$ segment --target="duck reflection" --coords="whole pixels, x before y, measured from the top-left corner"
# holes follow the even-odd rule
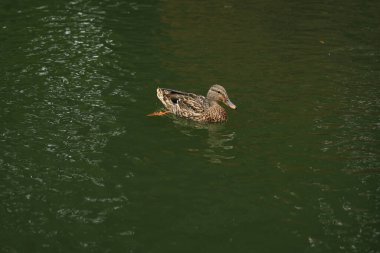
[[[206,141],[207,146],[201,145],[197,148],[191,148],[187,150],[194,152],[198,152],[202,153],[204,157],[212,163],[221,163],[226,160],[230,160],[236,158],[233,154],[234,144],[233,146],[233,141],[235,138],[236,132],[228,130],[224,124],[211,124],[201,123],[179,118],[174,118],[173,121],[180,130],[180,132],[188,136],[204,136],[204,130],[208,131]]]

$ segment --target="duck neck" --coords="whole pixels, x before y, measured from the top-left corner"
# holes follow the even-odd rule
[[[215,107],[220,106],[218,102],[215,100],[210,99],[209,102],[210,107]]]
[[[211,119],[216,122],[223,121],[225,121],[227,118],[227,114],[222,106],[220,106],[218,102],[214,100],[211,100],[210,103],[209,112],[208,112]]]

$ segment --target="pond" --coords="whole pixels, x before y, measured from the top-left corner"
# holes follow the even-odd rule
[[[379,1],[359,1],[214,1],[145,0],[136,2],[112,0],[76,0],[69,2],[54,0],[9,1],[0,2],[0,221],[0,252],[308,252],[379,252],[380,246],[380,94]],[[230,119],[223,124],[200,124],[172,116],[150,117],[145,115],[164,108],[156,96],[156,87],[164,87],[205,95],[210,86],[217,83],[225,87],[237,110],[226,109]]]

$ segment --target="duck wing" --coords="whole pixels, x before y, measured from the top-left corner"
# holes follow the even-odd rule
[[[174,112],[175,110],[177,114],[202,114],[208,106],[208,104],[207,99],[203,96],[185,92],[169,89],[161,88],[162,91],[166,101],[171,103],[174,108],[175,106]]]
[[[208,106],[208,101],[207,103],[206,99],[202,96],[191,94],[195,96],[188,96],[178,97],[177,103],[180,109],[186,111],[196,114],[203,114]]]

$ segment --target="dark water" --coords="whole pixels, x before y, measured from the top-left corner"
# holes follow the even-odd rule
[[[22,1],[1,0],[0,8],[0,252],[309,252],[380,252],[380,46],[380,5],[378,1],[174,1],[170,0],[133,2],[109,0],[48,1],[44,0]],[[223,84],[239,110],[229,112],[229,122],[218,125],[201,125],[169,117],[152,118],[144,116],[162,107],[154,94],[157,86],[204,94],[213,83]]]

